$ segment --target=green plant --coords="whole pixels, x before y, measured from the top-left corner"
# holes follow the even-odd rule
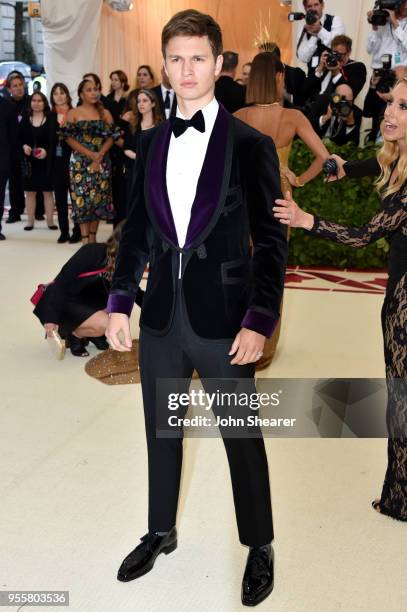
[[[352,179],[345,178],[333,183],[325,183],[323,173],[301,189],[294,189],[293,197],[300,207],[319,216],[341,224],[356,226],[361,226],[375,214],[380,206],[380,201],[372,178]],[[316,265],[363,269],[372,268],[383,268],[387,266],[389,246],[387,240],[383,239],[362,249],[357,249],[337,244],[329,240],[318,238],[303,230],[292,229],[290,240],[289,265],[310,266]],[[347,160],[365,159],[376,155],[377,148],[371,143],[363,148],[357,147],[352,143],[340,147],[329,141],[326,146],[331,153],[335,153]],[[300,140],[296,140],[293,145],[290,157],[289,166],[298,176],[311,164],[313,158],[312,153]]]

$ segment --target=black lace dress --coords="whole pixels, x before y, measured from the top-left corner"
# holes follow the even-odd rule
[[[407,340],[407,184],[401,191],[382,200],[382,209],[364,226],[357,228],[341,225],[316,217],[311,232],[319,236],[354,247],[363,247],[384,237],[390,240],[389,268],[389,278],[382,313],[382,324],[388,395],[388,401],[386,417],[389,435],[388,448],[388,465],[379,506],[381,512],[398,520],[407,521]]]

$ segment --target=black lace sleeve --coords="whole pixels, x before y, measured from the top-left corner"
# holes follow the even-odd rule
[[[372,217],[364,226],[358,227],[354,227],[337,224],[318,217],[314,215],[314,224],[311,232],[316,235],[332,240],[338,243],[343,244],[357,248],[363,247],[382,238],[391,234],[401,226],[407,222],[407,204],[403,202],[399,194],[396,194],[392,199],[387,201],[383,209]]]
[[[367,176],[371,177],[380,175],[381,170],[380,166],[376,157],[363,160],[349,161],[344,164],[344,170],[347,177],[352,178],[361,178]]]

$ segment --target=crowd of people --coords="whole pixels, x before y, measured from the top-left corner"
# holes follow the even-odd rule
[[[94,242],[98,226],[100,219],[116,224],[126,218],[126,207],[130,197],[131,180],[139,134],[176,113],[176,96],[163,69],[159,84],[151,67],[145,64],[138,67],[133,90],[125,72],[119,69],[110,73],[110,92],[103,96],[101,79],[94,73],[85,74],[78,90],[78,99],[73,102],[65,83],[54,83],[48,100],[38,88],[31,97],[26,93],[24,79],[18,72],[9,73],[7,81],[8,100],[0,101],[5,128],[1,143],[3,163],[0,173],[0,240],[6,239],[1,229],[6,184],[9,180],[10,211],[6,223],[20,222],[22,212],[26,209],[28,220],[25,231],[34,229],[36,219],[43,219],[44,207],[48,228],[57,229],[52,213],[56,205],[60,235],[57,242]],[[372,55],[369,88],[361,107],[354,103],[366,83],[368,68],[360,61],[352,59],[352,40],[346,34],[341,16],[326,14],[323,0],[303,0],[305,22],[297,43],[297,58],[307,65],[307,73],[300,68],[282,64],[280,50],[276,43],[265,39],[258,50],[275,55],[284,76],[283,88],[271,103],[302,113],[320,138],[328,138],[338,145],[364,141],[383,142],[380,127],[390,90],[396,81],[407,74],[407,1],[395,2],[395,10],[389,10],[385,23],[380,22],[372,10],[367,15],[372,29],[367,42],[367,52]],[[237,74],[239,58],[237,52],[227,51],[223,53],[223,66],[215,88],[215,96],[231,114],[254,104],[247,94],[252,62],[243,64],[241,78]],[[366,135],[361,133],[362,117],[372,118],[372,126]],[[69,230],[68,199],[72,202],[73,230]],[[93,92],[85,82],[92,82]]]
[[[36,220],[42,220],[45,212],[48,229],[61,231],[57,243],[95,242],[99,221],[104,220],[115,226],[125,219],[138,138],[141,131],[153,127],[167,117],[176,104],[174,93],[164,76],[162,85],[155,86],[155,78],[151,67],[144,65],[138,69],[135,86],[131,92],[127,75],[121,69],[110,73],[110,90],[107,96],[102,94],[102,84],[98,75],[91,73],[85,74],[77,89],[77,101],[72,101],[67,84],[54,83],[48,99],[38,88],[31,96],[26,93],[23,75],[15,71],[9,74],[7,80],[8,97],[0,99],[1,123],[4,127],[0,139],[1,156],[3,161],[0,173],[0,239],[5,240],[1,225],[7,181],[9,185],[10,208],[6,224],[18,223],[24,210],[28,214],[24,231],[33,231]],[[71,201],[73,228],[71,233],[69,223],[69,201]],[[54,208],[58,214],[58,227],[54,222]]]

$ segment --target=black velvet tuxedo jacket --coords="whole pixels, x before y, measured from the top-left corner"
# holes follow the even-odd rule
[[[173,316],[177,287],[180,282],[190,322],[195,333],[206,339],[231,339],[243,326],[270,337],[279,317],[287,255],[287,228],[274,218],[272,211],[275,199],[281,197],[278,157],[272,140],[231,115],[220,105],[208,146],[191,212],[185,245],[179,246],[166,186],[166,164],[172,126],[169,121],[142,133],[135,171],[131,208],[124,228],[109,296],[108,311],[130,314],[145,265],[149,261],[149,275],[140,318],[140,326],[154,335],[165,335],[170,328]],[[180,251],[182,255],[182,278],[178,280]]]

